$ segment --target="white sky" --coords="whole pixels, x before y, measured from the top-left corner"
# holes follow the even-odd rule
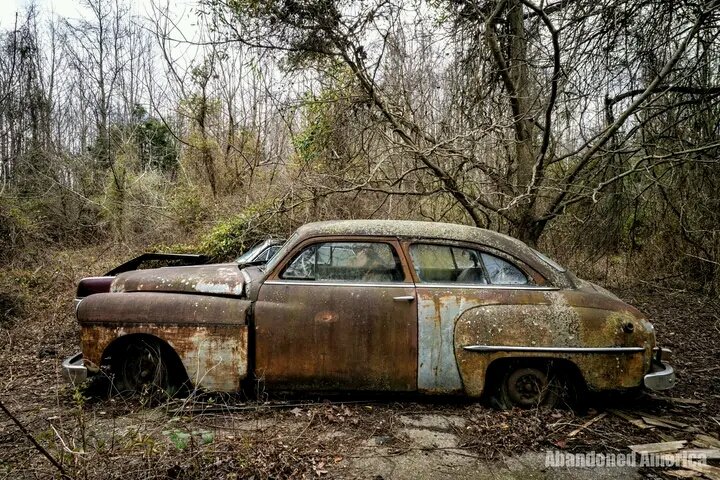
[[[0,0],[0,28],[5,29],[12,28],[15,22],[15,14],[18,13],[19,18],[17,23],[21,23],[24,8],[31,2],[28,0]],[[73,0],[37,0],[37,5],[44,11],[52,11],[53,9],[64,16],[77,16],[77,2]]]
[[[53,13],[65,18],[83,18],[86,14],[86,8],[81,0],[34,0],[44,18],[49,14]],[[20,23],[25,8],[32,3],[32,0],[0,0],[0,31],[14,27],[16,11],[18,14]],[[195,9],[197,1],[193,0],[168,0],[171,6],[170,10],[176,18],[181,17],[177,23],[184,29],[188,27],[192,29],[197,20]],[[152,9],[150,0],[121,0],[120,3],[129,6],[133,15],[148,16]],[[155,4],[164,4],[167,0],[155,0]]]

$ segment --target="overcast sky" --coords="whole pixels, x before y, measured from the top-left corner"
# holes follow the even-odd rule
[[[64,17],[75,18],[83,17],[84,9],[79,1],[75,0],[35,0],[35,2],[43,14],[54,13]],[[16,11],[21,16],[24,9],[31,3],[31,0],[0,0],[0,27],[6,28],[10,28],[14,25]],[[140,0],[133,0],[133,3],[140,3]]]
[[[34,0],[43,15],[53,13],[66,18],[81,18],[86,15],[87,9],[80,0]],[[12,28],[15,21],[15,14],[17,11],[21,15],[25,8],[30,4],[32,0],[0,0],[0,29]],[[177,17],[182,17],[179,22],[184,28],[191,27],[196,18],[194,8],[197,2],[193,0],[170,0],[171,10]],[[128,5],[134,15],[147,16],[151,9],[151,0],[121,0],[121,4]],[[164,4],[166,0],[155,0],[159,4]]]

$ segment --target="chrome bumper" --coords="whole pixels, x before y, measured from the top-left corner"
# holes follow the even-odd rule
[[[73,384],[81,384],[88,378],[88,371],[83,362],[83,353],[78,353],[65,359],[62,363],[63,374],[66,379]]]
[[[676,381],[674,370],[670,365],[654,360],[652,364],[650,372],[644,376],[644,386],[649,389],[654,391],[671,389],[675,385]]]

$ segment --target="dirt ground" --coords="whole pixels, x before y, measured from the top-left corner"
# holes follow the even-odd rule
[[[238,397],[203,396],[150,406],[141,399],[108,399],[68,387],[60,376],[60,360],[77,350],[77,332],[68,297],[57,295],[65,289],[70,292],[78,272],[58,272],[37,287],[38,297],[31,314],[0,326],[0,399],[71,478],[311,478],[315,477],[382,479],[427,478],[529,479],[562,478],[668,478],[676,469],[639,467],[611,468],[558,468],[545,466],[546,451],[627,453],[629,445],[675,440],[697,441],[698,435],[720,436],[720,305],[717,299],[680,291],[643,288],[624,289],[616,293],[648,314],[656,326],[659,344],[672,348],[679,385],[668,394],[675,398],[594,396],[583,411],[560,410],[498,411],[480,403],[442,398],[398,397],[265,398],[251,401]],[[59,470],[43,457],[9,418],[0,412],[0,478],[61,478]],[[647,425],[641,417],[661,420],[659,425]]]

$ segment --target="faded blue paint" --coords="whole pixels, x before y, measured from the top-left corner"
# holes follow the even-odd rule
[[[451,295],[442,296],[442,292],[435,290],[418,289],[418,389],[423,392],[434,393],[460,393],[463,388],[455,357],[454,346],[454,330],[455,322],[462,311],[466,308],[459,296]]]

